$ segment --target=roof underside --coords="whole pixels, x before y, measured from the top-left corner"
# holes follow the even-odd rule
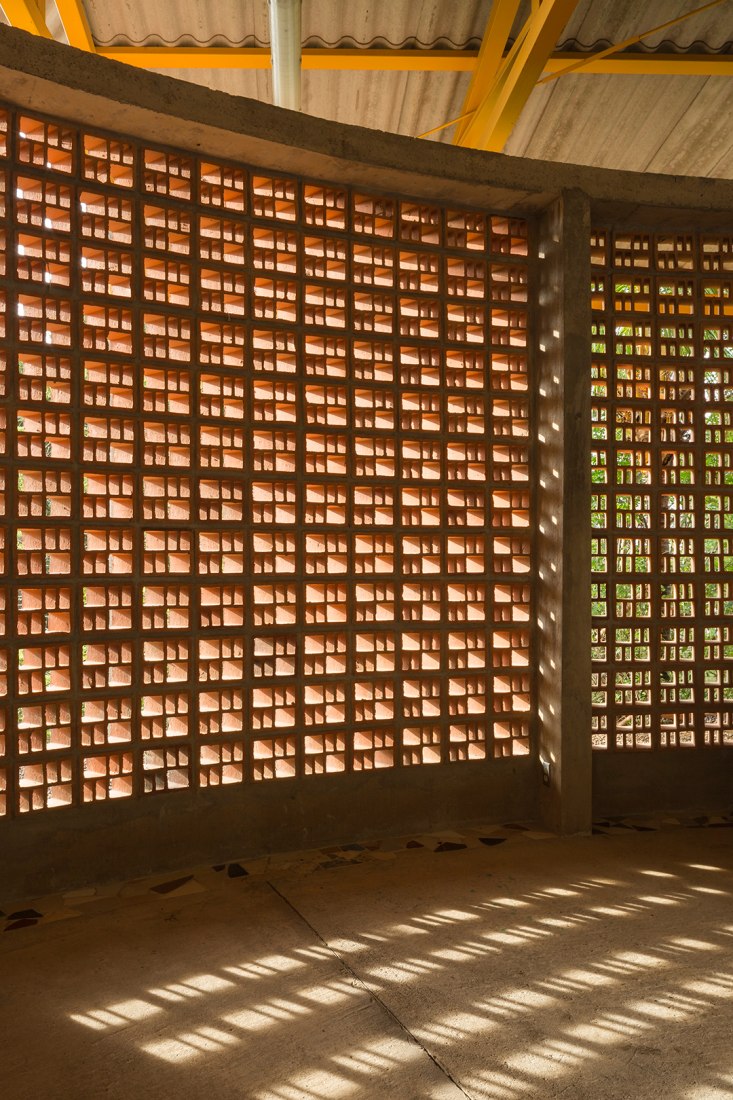
[[[533,90],[504,149],[509,154],[616,168],[733,178],[733,128],[728,124],[733,103],[733,76],[653,75],[607,75],[580,73],[563,76]],[[338,0],[303,0],[302,46],[317,48],[478,50],[493,0],[371,0],[361,3]],[[312,115],[413,136],[460,116],[471,77],[468,72],[427,72],[318,70],[302,72],[303,110]],[[267,0],[156,0],[83,0],[95,44],[100,47],[149,46],[267,47],[269,43]],[[704,0],[580,0],[556,45],[558,51],[596,52],[699,7]],[[733,0],[729,0],[630,47],[641,55],[656,53],[733,54]],[[272,101],[271,75],[267,69],[168,69],[159,71],[240,96]],[[518,33],[531,7],[531,0],[522,1],[509,41]],[[454,130],[447,128],[429,140],[451,143]],[[48,0],[48,23],[53,33],[58,22]]]

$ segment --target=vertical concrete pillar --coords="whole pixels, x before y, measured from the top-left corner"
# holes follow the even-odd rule
[[[537,428],[535,461],[538,474],[536,559],[538,564],[536,647],[539,752],[543,767],[538,814],[546,827],[562,834],[588,832],[591,825],[590,494],[590,330],[590,211],[588,198],[580,191],[566,191],[541,216],[538,235],[538,287],[535,421]]]

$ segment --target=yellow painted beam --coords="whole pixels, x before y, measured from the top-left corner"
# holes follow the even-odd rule
[[[478,62],[479,52],[468,50],[419,50],[336,49],[303,49],[302,54],[302,68],[312,71],[409,71],[432,72],[473,72]],[[96,49],[99,56],[148,69],[270,69],[270,49],[225,47],[111,47]],[[634,75],[733,75],[733,54],[658,54],[620,53],[595,61],[589,60],[577,74]],[[578,52],[554,52],[544,65],[543,73],[558,73],[579,59]]]
[[[733,54],[670,54],[652,53],[648,54],[620,53],[595,61],[589,60],[583,67],[568,75],[600,74],[608,75],[733,76]],[[579,60],[578,52],[556,52],[544,66],[544,73],[561,73],[571,64]]]
[[[0,0],[0,5],[10,25],[28,32],[50,38],[52,37],[45,23],[45,4],[42,8],[40,0]]]
[[[200,47],[154,47],[123,47],[97,48],[98,56],[147,69],[269,69],[271,65],[270,49],[225,47],[218,48]]]
[[[544,0],[541,6],[531,12],[526,24],[526,31],[519,50],[513,50],[498,72],[492,86],[477,107],[456,143],[462,146],[499,151],[503,148],[559,37],[578,0]]]
[[[57,9],[65,32],[70,45],[93,53],[96,49],[82,0],[55,0]]]
[[[478,55],[477,51],[447,50],[316,49],[302,49],[302,68],[307,70],[358,71],[406,71],[473,72]],[[269,69],[271,65],[270,49],[225,47],[111,47],[97,49],[99,56],[145,68],[168,69],[193,68]]]
[[[491,9],[472,79],[460,114],[467,115],[474,111],[490,90],[505,56],[507,41],[519,8],[520,0],[494,0]],[[457,127],[455,141],[465,131],[468,122],[464,121]]]
[[[473,72],[478,55],[476,50],[417,50],[365,49],[302,49],[302,68],[310,70],[407,71],[463,72]]]

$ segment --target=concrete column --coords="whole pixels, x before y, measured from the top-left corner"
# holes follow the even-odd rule
[[[538,478],[536,505],[538,522],[535,552],[538,565],[536,642],[538,721],[538,741],[544,781],[540,787],[539,814],[545,826],[561,834],[589,832],[591,825],[590,481],[590,371],[591,361],[590,250],[590,203],[582,191],[566,191],[541,215],[538,235],[539,301],[535,316],[537,332],[535,422],[537,426],[535,461]]]

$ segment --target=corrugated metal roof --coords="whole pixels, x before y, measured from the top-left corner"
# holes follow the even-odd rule
[[[362,46],[417,48],[476,48],[481,41],[492,0],[370,0],[366,4],[341,0],[304,0],[302,11],[302,45],[352,48]],[[269,44],[267,0],[218,0],[214,3],[203,3],[199,0],[159,0],[156,4],[143,0],[84,0],[93,36],[98,45],[212,45],[265,46]]]
[[[570,74],[534,90],[506,146],[505,153],[605,167],[733,178],[733,136],[729,122],[733,101],[733,82],[727,77],[659,76],[623,76]],[[698,1],[673,3],[668,0],[583,0],[563,33],[559,49],[602,49],[609,43],[622,41],[702,5]],[[729,49],[733,36],[733,4],[722,4],[643,40],[636,49],[640,52],[673,52],[685,49],[695,52],[715,52]]]
[[[264,102],[272,102],[272,87],[271,72],[267,70],[189,69],[173,70],[169,69],[161,70],[151,69],[163,75],[192,82],[233,95],[260,100]]]
[[[341,0],[303,0],[303,39],[322,39],[328,45],[364,45],[427,48],[468,48],[480,45],[491,5],[491,0],[373,0],[367,2],[345,3]]]
[[[533,92],[505,148],[511,154],[620,168],[733,177],[733,142],[729,120],[733,106],[733,80],[722,77],[660,76],[607,76],[567,75]],[[480,42],[493,0],[303,0],[303,45],[320,47],[476,48]],[[303,107],[309,114],[407,135],[416,135],[460,115],[469,80],[468,74],[433,73],[308,71],[303,73]],[[84,0],[94,38],[99,45],[214,45],[267,46],[269,39],[267,0]],[[558,48],[594,52],[699,7],[702,0],[581,0],[558,41]],[[632,49],[642,53],[651,51],[733,52],[733,2],[728,2],[649,37]],[[167,74],[242,96],[271,101],[270,71],[166,70]],[[531,0],[523,0],[513,32],[517,33],[530,8]],[[454,131],[447,129],[430,139],[450,143]]]
[[[729,77],[651,77],[570,75],[544,89],[534,91],[507,144],[506,153],[614,168],[733,178],[733,136],[730,125],[733,90]]]
[[[339,0],[303,0],[303,45],[319,47],[479,48],[492,0],[372,0],[368,4]],[[436,73],[308,71],[303,73],[303,108],[308,114],[413,137],[459,113],[470,81],[467,73]],[[121,0],[116,8],[106,0],[85,0],[93,36],[99,45],[269,45],[267,0],[220,0],[215,4],[202,4],[196,0],[171,0],[153,5],[137,0]],[[193,70],[165,70],[166,74],[238,95],[271,101],[271,79],[269,71]],[[451,142],[450,130],[437,139]]]
[[[153,3],[141,0],[83,0],[94,41],[99,45],[162,45],[261,46],[269,43],[267,0],[218,0],[211,2],[196,0],[159,0]]]
[[[467,91],[469,80],[468,74],[442,73],[407,73],[403,72],[346,74],[326,71],[303,73],[303,107],[309,113],[343,122],[354,122],[367,118],[369,127],[410,136],[415,136],[459,114]],[[451,140],[449,131],[443,138]]]
[[[561,45],[581,49],[600,48],[634,36],[702,6],[705,0],[588,0],[581,0],[561,36]],[[664,49],[665,43],[679,49],[690,49],[697,43],[703,49],[718,50],[733,39],[733,7],[723,4],[645,39],[645,49]]]

